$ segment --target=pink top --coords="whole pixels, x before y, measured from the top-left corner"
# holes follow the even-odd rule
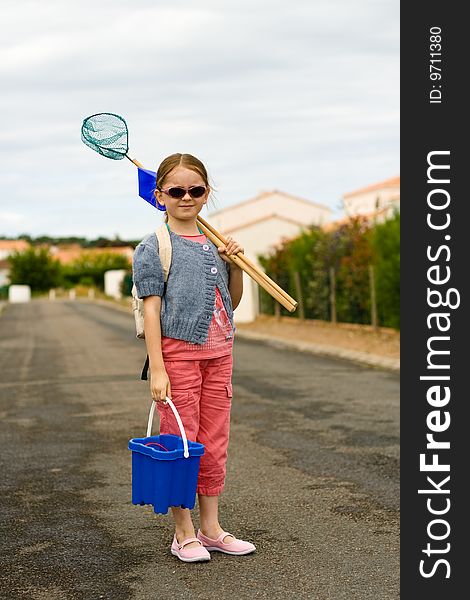
[[[231,353],[233,348],[233,330],[224,306],[218,286],[214,289],[216,294],[213,314],[209,328],[207,341],[203,344],[193,344],[186,341],[164,336],[161,341],[162,347],[162,355],[165,360],[202,360],[212,358],[217,358]],[[205,235],[201,234],[195,236],[185,235],[180,236],[202,244],[206,243],[207,239]]]

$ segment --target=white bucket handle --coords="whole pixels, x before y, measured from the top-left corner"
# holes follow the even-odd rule
[[[187,437],[184,429],[182,421],[178,412],[174,404],[170,398],[167,395],[166,398],[165,403],[169,403],[177,421],[181,434],[183,440],[184,452],[184,457],[187,458],[189,457],[189,453]],[[154,413],[156,404],[156,401],[152,401],[149,416],[147,428],[147,432],[146,437],[151,437],[151,432],[152,426]]]

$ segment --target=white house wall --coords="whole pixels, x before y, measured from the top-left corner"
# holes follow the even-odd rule
[[[0,269],[0,287],[2,287],[8,285],[9,281],[9,269]]]
[[[310,202],[277,192],[261,194],[256,198],[208,215],[207,219],[210,224],[223,235],[231,235],[244,249],[244,254],[253,262],[261,268],[256,258],[258,254],[267,254],[272,252],[274,246],[282,241],[282,237],[288,239],[296,237],[311,224],[320,225],[330,220],[332,211],[328,207]],[[259,286],[245,273],[243,274],[244,290],[241,302],[234,312],[235,324],[253,321],[259,313]]]
[[[343,200],[345,213],[349,216],[368,214],[377,209],[381,209],[391,206],[397,206],[399,209],[400,199],[400,190],[399,186],[395,186],[363,192],[355,194],[351,196],[344,196]]]
[[[277,216],[273,216],[241,229],[230,233],[244,249],[244,255],[263,270],[256,256],[272,253],[274,244],[281,242],[282,238],[293,238],[300,234],[301,228],[285,221]],[[244,291],[241,302],[235,311],[235,322],[249,322],[255,319],[259,312],[259,285],[255,282],[245,272],[243,275]]]
[[[305,225],[312,223],[319,225],[330,221],[332,211],[326,206],[314,203],[277,192],[270,193],[266,192],[251,200],[208,214],[207,218],[210,223],[222,233],[239,228],[252,221],[265,218],[272,214],[289,217]]]
[[[291,238],[295,237],[301,233],[302,226],[294,224],[283,219],[277,215],[271,215],[265,219],[230,232],[230,235],[239,242],[244,249],[246,255],[253,261],[257,261],[256,254],[265,254],[272,251],[275,245],[279,244],[283,238]]]

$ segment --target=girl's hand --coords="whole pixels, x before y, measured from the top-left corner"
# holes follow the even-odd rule
[[[226,239],[228,244],[219,246],[218,250],[221,257],[225,262],[229,263],[232,268],[240,269],[240,267],[236,265],[234,261],[230,260],[229,256],[244,251],[242,247],[229,235]]]
[[[152,398],[154,401],[166,403],[166,395],[171,399],[171,390],[170,381],[168,376],[166,370],[160,370],[151,373],[150,378],[150,389]]]

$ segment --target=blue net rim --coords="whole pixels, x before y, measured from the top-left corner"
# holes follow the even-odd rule
[[[83,121],[81,129],[81,138],[84,143],[91,148],[104,156],[108,158],[123,158],[127,155],[129,147],[128,140],[128,136],[129,134],[127,124],[124,118],[114,113],[106,112],[102,112],[87,116]],[[100,144],[97,140],[93,140],[90,134],[87,126],[87,122],[94,118],[100,116],[111,116],[116,118],[123,124],[125,132],[125,139],[126,145],[125,150],[110,148]],[[115,156],[110,156],[112,154]]]

